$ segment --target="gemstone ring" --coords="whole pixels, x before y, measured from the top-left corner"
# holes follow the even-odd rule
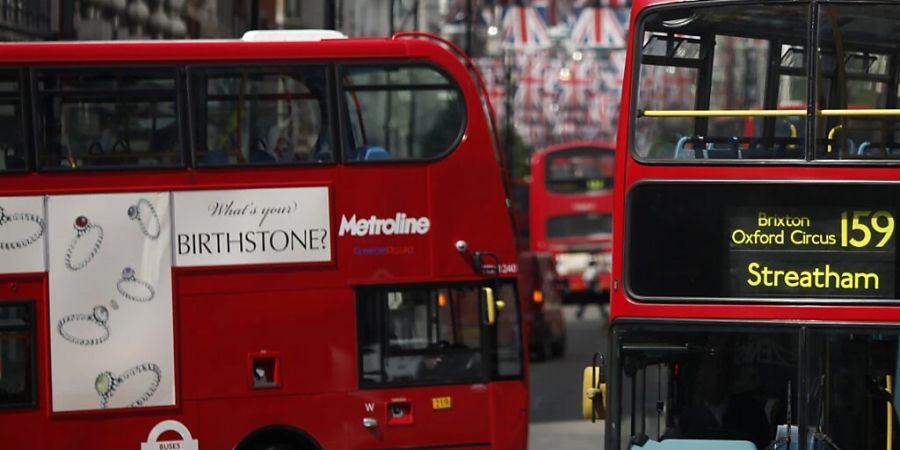
[[[38,229],[26,237],[13,241],[0,241],[0,250],[16,250],[27,246],[35,242],[44,234],[45,228],[44,220],[39,216],[29,213],[17,213],[7,214],[2,206],[0,206],[0,230],[2,230],[3,226],[10,222],[17,221],[25,221],[34,223]]]
[[[155,289],[147,282],[136,277],[134,270],[129,267],[125,267],[122,272],[120,280],[117,283],[117,288],[120,294],[129,300],[137,302],[149,302],[155,297]]]
[[[65,259],[65,264],[68,269],[75,271],[82,269],[94,258],[99,251],[103,238],[103,228],[99,225],[91,223],[86,216],[78,216],[74,223],[76,234],[69,246],[66,252]],[[91,233],[96,235],[93,245],[87,255],[73,262],[73,254],[78,246],[83,237]]]
[[[140,198],[136,204],[129,207],[127,211],[128,217],[132,220],[137,221],[143,234],[154,241],[159,237],[161,230],[160,220],[155,208],[151,202],[144,198]],[[149,211],[149,217],[142,213],[142,210]]]
[[[99,305],[94,307],[91,314],[76,313],[65,316],[59,320],[57,327],[59,333],[62,337],[71,342],[80,345],[90,346],[99,344],[104,342],[110,337],[110,330],[108,325],[109,311],[103,306]],[[75,321],[85,321],[90,322],[102,328],[103,332],[101,336],[90,338],[79,337],[68,333],[65,329],[66,324]]]
[[[150,385],[141,395],[138,399],[128,404],[127,407],[136,407],[141,406],[150,399],[159,386],[161,379],[161,370],[158,365],[151,363],[143,363],[128,369],[117,377],[108,371],[100,373],[95,380],[95,388],[101,399],[101,404],[102,408],[107,408],[109,400],[115,393],[116,389],[124,382],[132,376],[145,372],[151,372],[154,377]]]

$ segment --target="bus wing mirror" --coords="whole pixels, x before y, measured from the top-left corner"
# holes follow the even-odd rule
[[[594,356],[592,365],[584,369],[583,376],[582,414],[585,419],[590,419],[593,423],[598,419],[603,420],[605,418],[607,403],[607,393],[606,384],[602,382],[602,375],[603,357],[598,351]]]
[[[483,298],[485,306],[485,317],[487,325],[493,325],[496,320],[497,305],[497,301],[494,296],[494,292],[493,288],[489,287],[483,287],[482,290],[484,294]]]

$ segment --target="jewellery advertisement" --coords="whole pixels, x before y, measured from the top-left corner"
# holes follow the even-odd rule
[[[61,195],[47,197],[45,227],[47,263],[49,274],[49,316],[56,329],[50,336],[52,412],[62,412],[175,405],[174,333],[171,272],[172,268],[171,193],[134,193]]]
[[[174,226],[175,265],[179,267],[311,262],[328,262],[332,260],[332,242],[329,187],[317,186],[312,187],[229,190],[180,191],[173,193],[174,214],[178,219]]]
[[[34,231],[29,234],[17,236],[13,235],[10,240],[0,240],[0,250],[16,250],[30,245],[38,240],[44,234],[45,226],[43,219],[35,214],[25,213],[7,213],[1,204],[0,207],[0,228],[12,222],[22,221],[34,223],[35,227]]]
[[[103,240],[103,228],[98,225],[91,223],[86,216],[78,216],[74,222],[75,235],[68,247],[65,256],[65,264],[68,269],[74,271],[82,269],[90,263],[99,251]],[[76,250],[81,250],[77,254]],[[73,257],[74,254],[78,255]]]
[[[146,388],[142,390],[133,388],[129,390],[133,393],[139,393],[137,399],[126,404],[129,407],[137,407],[142,406],[151,398],[158,388],[162,377],[162,373],[158,365],[151,363],[144,363],[130,368],[121,374],[117,376],[108,371],[101,372],[95,379],[94,386],[96,391],[100,398],[100,403],[102,408],[107,408],[110,400],[125,383],[125,382],[139,374],[146,373],[150,374],[152,377],[149,384],[145,384]]]
[[[149,238],[155,240],[160,236],[161,228],[159,217],[152,203],[144,198],[140,198],[136,204],[129,207],[126,213],[130,219],[137,222],[143,234]]]
[[[47,229],[44,207],[44,197],[38,196],[30,197],[0,197],[0,273],[18,273],[41,272],[46,271],[45,257]]]
[[[153,299],[155,295],[155,291],[151,285],[145,281],[137,278],[132,268],[127,267],[123,269],[121,277],[117,283],[118,292],[124,297],[129,300],[137,302],[147,302]]]
[[[109,311],[103,306],[99,305],[94,307],[91,314],[81,314],[77,313],[67,315],[60,319],[57,325],[57,329],[60,335],[68,341],[80,345],[96,345],[104,342],[110,337],[110,329],[107,323],[109,316]],[[68,323],[84,322],[93,324],[102,331],[101,335],[93,337],[87,337],[73,334],[67,331],[66,326]]]

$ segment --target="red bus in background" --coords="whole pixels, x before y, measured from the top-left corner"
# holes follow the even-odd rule
[[[0,447],[36,449],[279,449],[442,448],[521,449],[527,446],[528,412],[527,364],[515,285],[517,254],[495,141],[483,110],[481,91],[458,56],[433,42],[408,38],[348,39],[336,34],[257,32],[241,40],[0,44]]]
[[[614,163],[614,144],[599,142],[569,142],[537,150],[531,158],[530,212],[530,247],[533,252],[552,254],[565,301],[575,303],[598,302],[607,303],[610,284],[610,260],[612,240],[612,194]]]
[[[900,205],[900,108],[900,42],[894,37],[900,24],[900,3],[869,1],[695,1],[641,0],[634,2],[617,142],[613,261],[608,370],[601,374],[597,365],[585,371],[585,413],[596,418],[604,412],[607,450],[646,448],[740,450],[897,449],[900,382],[900,273],[896,228]]]

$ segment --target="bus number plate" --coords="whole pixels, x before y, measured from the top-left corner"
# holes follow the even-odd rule
[[[438,397],[432,399],[433,410],[444,410],[452,408],[452,397]]]

